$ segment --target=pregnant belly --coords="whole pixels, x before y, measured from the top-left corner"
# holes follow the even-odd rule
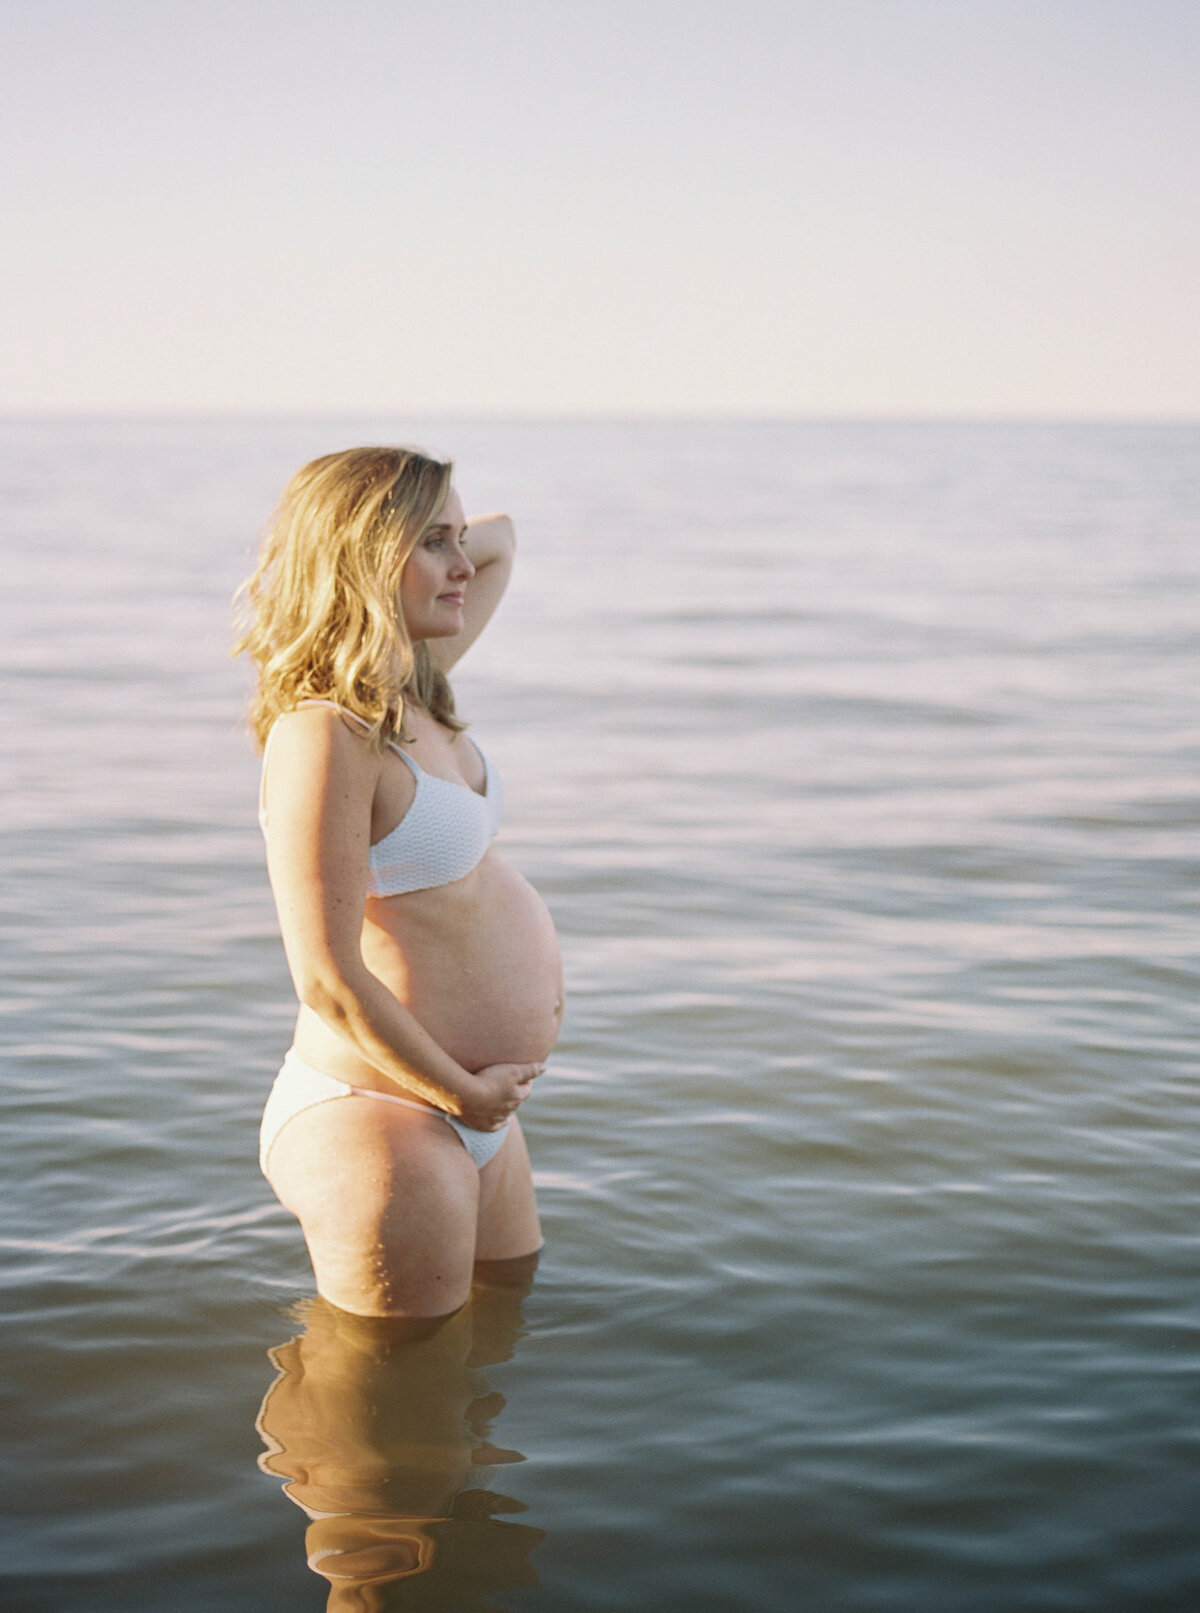
[[[489,851],[471,875],[451,885],[370,902],[363,934],[364,960],[440,1045],[465,1068],[475,1070],[492,1063],[541,1061],[548,1055],[557,1039],[562,1013],[562,979],[559,949],[550,913],[532,886],[495,851]]]

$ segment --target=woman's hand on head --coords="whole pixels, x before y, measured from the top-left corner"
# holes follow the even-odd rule
[[[484,1067],[475,1073],[470,1091],[462,1099],[463,1107],[459,1117],[467,1126],[484,1131],[495,1131],[503,1125],[529,1095],[533,1080],[545,1070],[543,1063],[503,1063]]]

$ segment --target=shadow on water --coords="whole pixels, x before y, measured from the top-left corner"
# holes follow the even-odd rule
[[[284,1480],[283,1491],[310,1519],[303,1544],[309,1567],[329,1581],[329,1613],[373,1613],[386,1609],[496,1610],[496,1593],[538,1584],[529,1557],[546,1532],[497,1516],[525,1511],[524,1504],[485,1487],[487,1470],[525,1458],[492,1442],[492,1425],[506,1402],[481,1378],[481,1369],[510,1360],[522,1333],[522,1300],[532,1286],[535,1258],[479,1264],[469,1304],[449,1317],[424,1321],[379,1320],[350,1316],[318,1298],[297,1308],[304,1332],[268,1352],[279,1374],[266,1393],[255,1425],[268,1449],[258,1460],[264,1471]]]

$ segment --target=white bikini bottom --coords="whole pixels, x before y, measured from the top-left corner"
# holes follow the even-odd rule
[[[468,1126],[456,1117],[395,1095],[353,1086],[304,1063],[293,1050],[289,1050],[268,1097],[260,1129],[259,1162],[265,1176],[270,1149],[284,1126],[296,1115],[311,1107],[334,1099],[359,1096],[399,1105],[441,1117],[456,1132],[477,1167],[481,1169],[500,1150],[508,1131],[508,1121],[497,1131],[485,1132]]]

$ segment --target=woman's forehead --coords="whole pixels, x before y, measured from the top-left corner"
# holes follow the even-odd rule
[[[457,490],[452,486],[449,491],[440,511],[430,526],[447,526],[459,531],[465,524],[465,512]]]

